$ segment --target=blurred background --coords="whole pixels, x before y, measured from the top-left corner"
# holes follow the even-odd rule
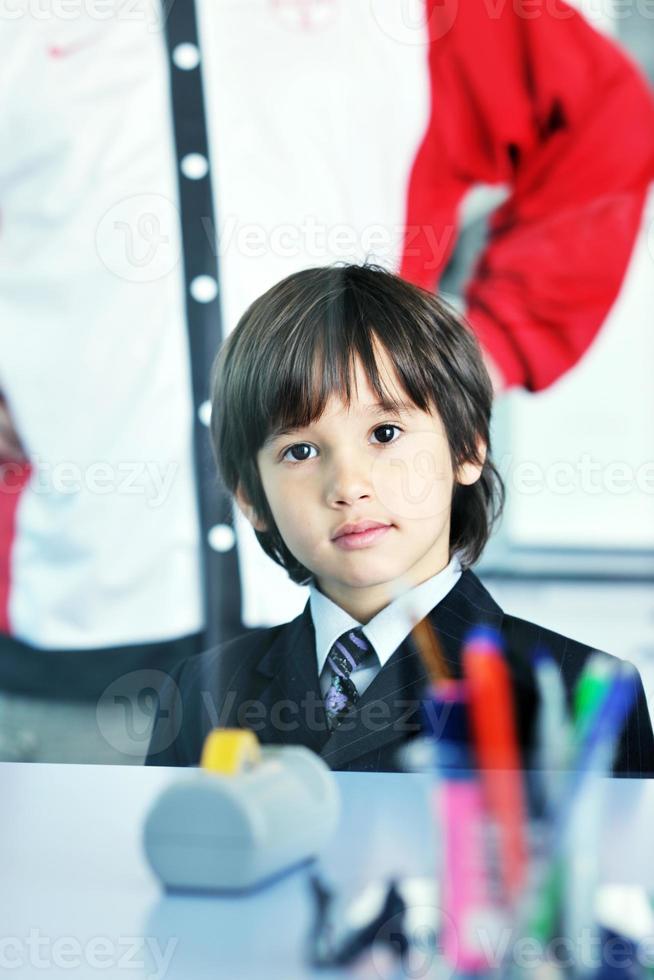
[[[508,491],[504,518],[477,570],[504,609],[635,662],[642,672],[650,707],[654,706],[654,329],[654,5],[648,0],[508,3],[446,0],[194,0],[79,0],[65,5],[24,0],[0,14],[0,760],[140,763],[146,752],[156,690],[178,660],[246,631],[285,622],[300,613],[309,595],[266,556],[216,476],[208,437],[210,365],[216,352],[250,302],[280,278],[303,267],[337,261],[376,261],[445,296],[465,314],[482,345],[497,390],[493,452]]]

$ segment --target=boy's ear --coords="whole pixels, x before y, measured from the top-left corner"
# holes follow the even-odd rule
[[[267,524],[259,518],[249,500],[242,490],[239,484],[235,492],[235,498],[238,506],[245,517],[255,530],[262,532],[268,531]]]
[[[487,454],[487,446],[482,440],[478,440],[477,445],[477,456],[478,462],[471,460],[462,463],[458,468],[455,475],[456,482],[461,485],[471,485],[475,483],[481,475]]]

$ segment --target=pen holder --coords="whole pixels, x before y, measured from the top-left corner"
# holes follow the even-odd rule
[[[476,767],[473,753],[466,688],[462,682],[448,682],[432,693],[431,731],[434,823],[440,843],[437,877],[442,918],[440,933],[444,961],[463,974],[512,973],[511,955],[529,942],[533,959],[550,960],[550,946],[560,939],[572,944],[571,958],[581,966],[576,976],[585,976],[583,964],[590,961],[588,950],[597,937],[594,910],[602,812],[599,779],[580,778],[569,771],[548,772],[505,766]]]
[[[516,844],[507,846],[505,835],[516,833],[517,826],[499,824],[489,812],[477,770],[451,778],[451,773],[438,779],[433,787],[432,809],[438,841],[437,891],[441,913],[439,940],[443,961],[457,974],[523,979],[527,965],[535,977],[540,969],[549,976],[597,977],[597,946],[601,936],[596,914],[599,885],[597,856],[601,849],[602,816],[605,810],[601,800],[607,784],[599,775],[589,781],[564,823],[529,806],[519,832],[522,836],[522,879],[513,892],[506,871],[506,856]],[[520,771],[512,775],[526,781],[527,773]]]
[[[148,813],[144,828],[144,849],[150,865],[167,889],[217,891],[250,889],[319,854],[337,827],[340,811],[340,796],[332,773],[320,757],[302,746],[260,746],[251,731],[214,730],[206,739],[201,768],[188,772],[163,791]]]

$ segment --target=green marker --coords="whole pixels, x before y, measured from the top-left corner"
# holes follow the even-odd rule
[[[562,914],[566,881],[566,861],[555,844],[550,863],[532,897],[531,911],[527,918],[526,934],[545,946],[555,934]],[[581,744],[608,692],[615,670],[612,661],[599,652],[594,652],[588,659],[574,692],[573,708],[575,729],[574,740],[576,747]]]
[[[582,740],[606,696],[615,672],[615,664],[604,655],[595,651],[588,659],[574,692],[574,710],[575,736],[577,743]]]

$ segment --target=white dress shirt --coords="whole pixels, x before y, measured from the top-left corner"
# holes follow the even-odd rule
[[[322,696],[327,693],[331,680],[331,670],[325,666],[328,655],[334,643],[346,630],[361,627],[365,637],[372,645],[376,655],[372,664],[353,671],[351,678],[359,694],[362,694],[395,651],[407,637],[412,627],[412,617],[424,618],[451,590],[459,579],[462,569],[458,558],[455,554],[449,564],[442,570],[391,602],[364,626],[324,594],[313,582],[310,586],[310,610],[315,630],[317,664]]]

